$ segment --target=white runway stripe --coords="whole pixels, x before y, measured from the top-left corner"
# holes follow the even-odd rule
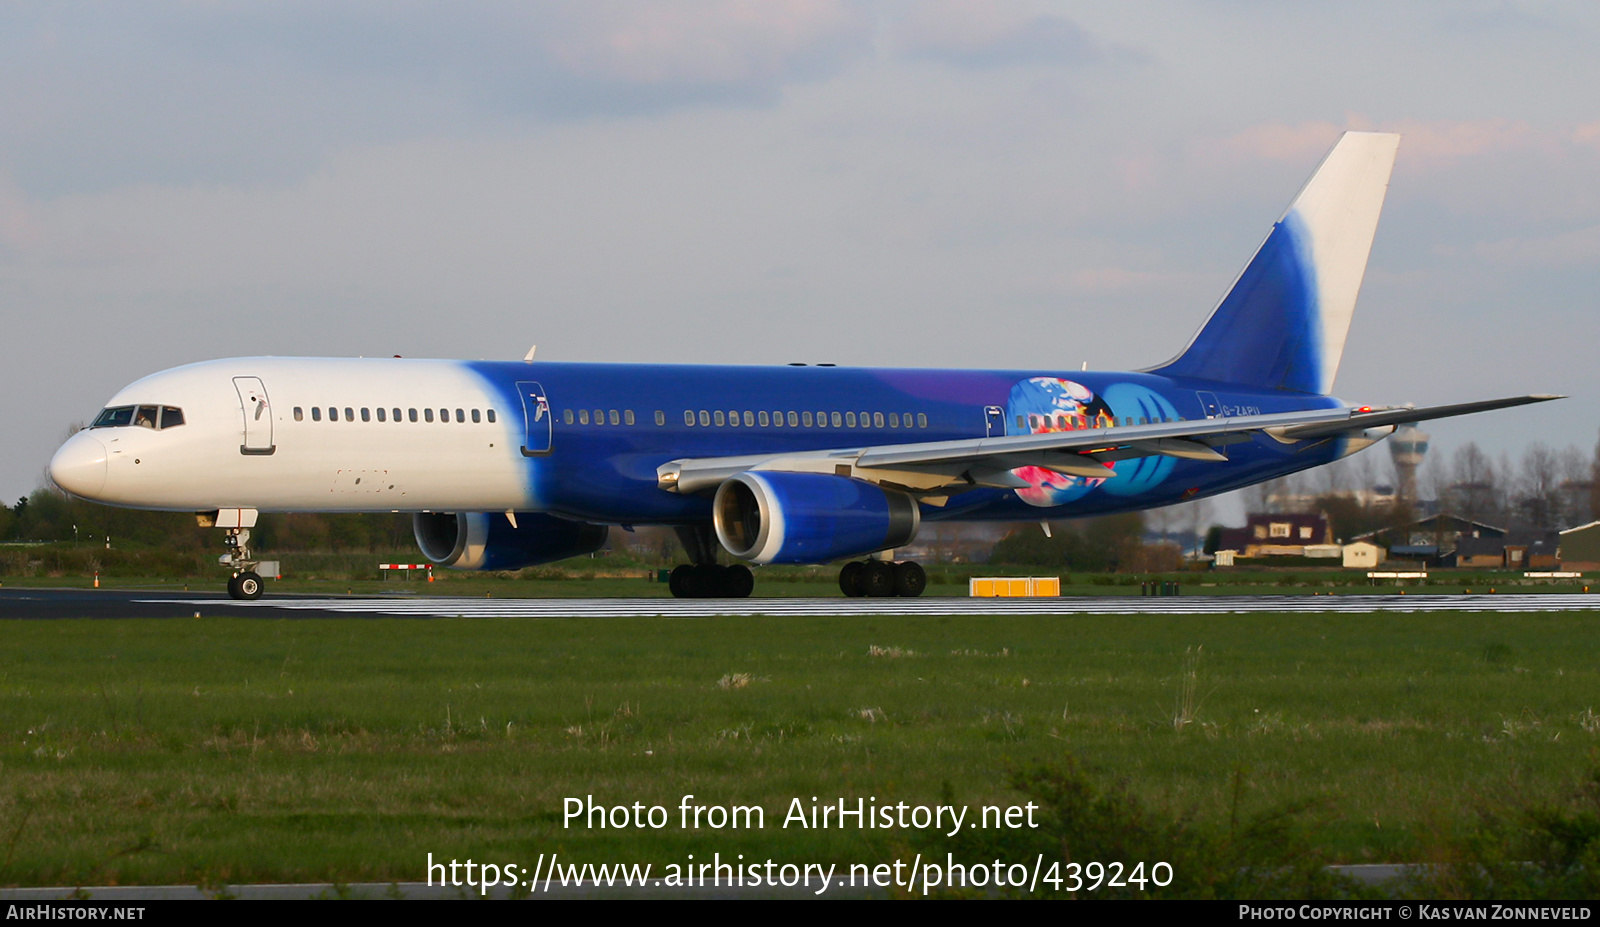
[[[1191,615],[1275,612],[1297,613],[1442,612],[1551,612],[1600,610],[1600,595],[1562,594],[1489,594],[1478,595],[1222,596],[1132,597],[1071,597],[1024,599],[923,598],[847,599],[760,598],[732,600],[624,599],[504,599],[452,597],[402,598],[277,598],[249,601],[226,599],[147,599],[140,602],[202,608],[213,606],[422,617],[514,617],[539,618],[624,617],[691,618],[764,615],[822,616],[829,615],[1028,615],[1136,614]]]

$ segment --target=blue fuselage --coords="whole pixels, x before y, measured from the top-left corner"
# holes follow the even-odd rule
[[[1133,373],[838,368],[825,366],[735,367],[477,362],[468,364],[505,401],[507,419],[518,417],[528,430],[524,443],[530,494],[544,510],[577,519],[608,523],[693,523],[711,519],[710,498],[665,491],[657,485],[657,468],[670,460],[800,452],[954,440],[1065,430],[1334,408],[1343,405],[1331,397],[1279,391],[1250,392],[1220,384]],[[951,496],[944,505],[923,505],[923,517],[931,519],[994,520],[1058,519],[1153,507],[1208,496],[1329,462],[1345,452],[1342,439],[1287,444],[1259,435],[1223,449],[1227,462],[1152,456],[1117,461],[1111,478],[1100,480],[1046,474],[1047,484],[1030,490],[975,488]],[[547,415],[523,400],[529,384],[548,401]]]

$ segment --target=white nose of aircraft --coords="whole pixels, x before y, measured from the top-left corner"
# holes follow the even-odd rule
[[[104,444],[86,432],[80,432],[67,440],[55,454],[49,466],[50,476],[57,485],[68,492],[84,498],[94,498],[104,486],[106,480],[108,452]]]

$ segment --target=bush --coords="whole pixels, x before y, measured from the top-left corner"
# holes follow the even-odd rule
[[[1170,884],[1108,886],[1072,893],[1067,885],[1051,886],[1051,894],[1098,899],[1175,898],[1226,899],[1298,899],[1359,897],[1363,890],[1355,883],[1330,871],[1312,839],[1319,822],[1312,819],[1312,802],[1297,802],[1242,816],[1238,806],[1244,785],[1243,774],[1236,774],[1233,805],[1223,825],[1205,825],[1192,810],[1171,814],[1151,809],[1121,781],[1102,784],[1070,756],[1063,767],[1026,770],[1013,776],[1011,786],[1037,804],[1039,827],[1018,830],[966,829],[951,840],[957,860],[980,864],[986,860],[1031,861],[1043,853],[1047,873],[1054,863],[1064,879],[1071,864],[1123,862],[1128,868],[1142,861],[1149,877],[1151,864],[1162,860],[1171,866]]]
[[[1509,807],[1487,806],[1479,812],[1478,828],[1443,844],[1434,863],[1420,868],[1407,887],[1415,897],[1458,900],[1491,899],[1508,901],[1600,898],[1600,768],[1576,788],[1565,803]]]

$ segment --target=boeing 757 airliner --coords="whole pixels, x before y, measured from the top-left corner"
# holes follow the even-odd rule
[[[259,512],[412,512],[419,549],[433,563],[465,570],[508,570],[596,551],[612,526],[673,525],[692,560],[670,574],[675,596],[749,596],[754,574],[743,564],[846,561],[839,582],[846,595],[918,595],[926,583],[922,568],[891,553],[913,541],[923,520],[1052,520],[1161,506],[1220,493],[1333,461],[1372,445],[1400,424],[1559,398],[1537,395],[1427,408],[1353,408],[1330,396],[1396,153],[1398,135],[1351,132],[1338,141],[1185,350],[1167,363],[1137,372],[1085,372],[585,364],[398,359],[241,358],[201,362],[153,374],[120,390],[92,423],[61,446],[49,466],[54,482],[77,496],[117,506],[195,512],[201,523],[223,529],[232,596],[252,599],[262,592],[248,538]]]

